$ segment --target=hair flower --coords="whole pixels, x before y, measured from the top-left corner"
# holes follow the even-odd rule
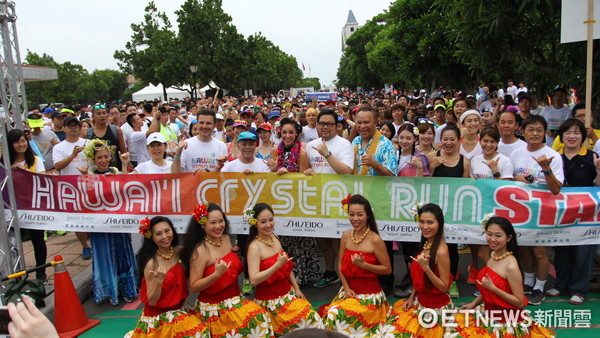
[[[492,212],[493,213],[488,213],[484,214],[484,216],[480,223],[481,223],[482,227],[485,229],[490,219],[496,215]]]
[[[206,204],[197,204],[194,209],[193,213],[193,217],[196,221],[198,223],[202,225],[207,222],[208,209],[207,211],[208,207]]]
[[[419,131],[418,127],[414,126],[416,127],[413,127],[413,132],[415,136],[419,136]]]
[[[139,234],[144,236],[145,238],[150,239],[152,236],[152,232],[150,224],[150,219],[147,217],[146,217],[140,221],[139,222],[140,225],[138,229],[139,230]]]
[[[419,212],[421,208],[426,204],[418,201],[411,207],[411,208],[409,212],[414,218],[417,223],[419,220]]]
[[[243,217],[251,226],[255,226],[257,224],[257,220],[255,217],[255,213],[253,209],[252,208],[248,208],[243,211]]]
[[[349,202],[351,197],[351,194],[348,194],[341,202],[343,210],[347,213],[348,213],[349,206]]]

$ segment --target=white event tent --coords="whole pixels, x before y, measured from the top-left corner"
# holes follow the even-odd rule
[[[132,94],[132,99],[137,102],[144,101],[151,101],[157,99],[162,101],[164,99],[163,92],[163,85],[159,83],[156,87],[151,82],[149,85],[138,91]],[[167,98],[183,99],[190,96],[189,90],[190,86],[186,84],[180,87],[184,90],[180,90],[172,87],[166,89],[167,94]],[[212,88],[219,88],[212,80],[208,85],[197,90],[203,94],[208,90]]]

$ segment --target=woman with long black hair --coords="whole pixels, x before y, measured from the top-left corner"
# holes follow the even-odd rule
[[[444,238],[444,214],[438,205],[430,203],[417,208],[417,214],[416,219],[422,234],[417,257],[412,257],[413,263],[409,266],[413,285],[413,290],[409,298],[397,301],[394,305],[394,310],[397,314],[394,324],[398,330],[403,332],[407,331],[418,337],[442,337],[446,333],[450,333],[451,328],[442,326],[440,321],[433,323],[431,327],[422,327],[419,322],[420,314],[423,310],[437,312],[440,319],[443,310],[453,310],[454,306],[447,293],[452,282],[451,266],[448,246]]]
[[[357,194],[348,197],[342,201],[343,209],[348,212],[350,223],[353,229],[344,232],[340,241],[340,248],[338,265],[342,287],[331,303],[326,305],[322,309],[326,329],[353,336],[376,337],[395,336],[398,332],[393,325],[388,325],[389,317],[392,312],[391,307],[377,277],[389,274],[392,269],[385,243],[379,235],[374,213],[368,200],[361,195]]]
[[[8,153],[12,169],[20,168],[29,171],[37,173],[45,173],[45,168],[42,159],[35,155],[23,131],[18,129],[12,129],[7,134],[7,142],[9,146]],[[36,267],[46,263],[47,249],[44,237],[44,230],[40,230],[28,229],[34,250],[35,261]],[[36,278],[44,282],[46,281],[46,275],[45,270],[38,270],[36,273]]]
[[[268,316],[265,310],[258,305],[242,296],[238,283],[238,276],[244,269],[241,261],[236,253],[232,251],[231,239],[229,235],[229,222],[222,210],[216,203],[198,204],[194,210],[193,216],[189,223],[181,258],[187,271],[191,292],[200,292],[194,308],[195,315],[210,328],[211,337],[239,336],[272,337],[272,330]]]
[[[245,212],[244,216],[251,226],[249,231],[248,246],[246,253],[246,259],[250,281],[256,288],[255,301],[265,309],[269,315],[275,336],[282,336],[297,329],[313,327],[318,329],[323,327],[320,316],[311,308],[311,304],[307,301],[300,289],[292,271],[294,265],[291,258],[286,254],[278,237],[274,233],[275,223],[273,210],[268,204],[260,203]]]
[[[524,294],[523,277],[519,267],[517,238],[514,228],[509,220],[502,217],[493,216],[488,220],[483,222],[486,239],[491,250],[490,258],[486,266],[479,271],[477,278],[477,287],[481,293],[475,300],[463,306],[461,310],[473,309],[483,303],[485,307],[475,309],[479,311],[485,311],[484,318],[495,318],[488,322],[474,320],[475,314],[469,316],[471,320],[467,320],[466,316],[462,313],[457,314],[455,319],[458,326],[457,330],[462,336],[469,337],[473,336],[482,337],[556,337],[555,333],[537,324],[524,309],[528,302]]]
[[[137,255],[138,270],[143,272],[140,291],[141,301],[145,304],[141,316],[135,329],[129,332],[125,337],[176,337],[181,336],[210,337],[209,328],[195,316],[187,311],[187,307],[184,303],[189,293],[185,272],[179,261],[179,256],[181,248],[178,244],[178,237],[175,229],[170,219],[162,216],[156,216],[151,219],[146,218],[140,222],[139,232],[144,238],[142,246]]]

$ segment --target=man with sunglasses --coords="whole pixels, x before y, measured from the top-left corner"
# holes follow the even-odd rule
[[[123,134],[120,128],[112,124],[109,124],[109,117],[105,105],[101,104],[96,104],[91,107],[92,111],[93,128],[88,129],[88,139],[93,139],[95,138],[107,141],[111,154],[111,160],[110,165],[121,169],[121,162],[119,153],[123,154],[128,152],[125,142]]]
[[[317,121],[317,130],[320,137],[308,143],[306,149],[310,163],[310,168],[303,172],[307,175],[312,175],[316,173],[339,174],[352,174],[354,165],[354,150],[350,142],[344,138],[337,135],[337,115],[332,109],[324,109],[318,114]],[[339,278],[335,270],[335,258],[336,254],[339,250],[340,239],[324,238],[317,238],[317,243],[324,256],[326,268],[320,280],[314,283],[314,287],[318,288],[322,288],[338,282]]]

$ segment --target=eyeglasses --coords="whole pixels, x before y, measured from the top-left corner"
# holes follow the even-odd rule
[[[104,105],[94,105],[93,108],[96,109],[104,109],[107,107]]]
[[[433,121],[432,121],[429,119],[423,118],[419,118],[418,120],[418,124],[424,123],[428,123],[433,125],[434,124]]]
[[[318,125],[322,127],[328,127],[330,128],[336,125],[336,123],[332,122],[318,122]]]

